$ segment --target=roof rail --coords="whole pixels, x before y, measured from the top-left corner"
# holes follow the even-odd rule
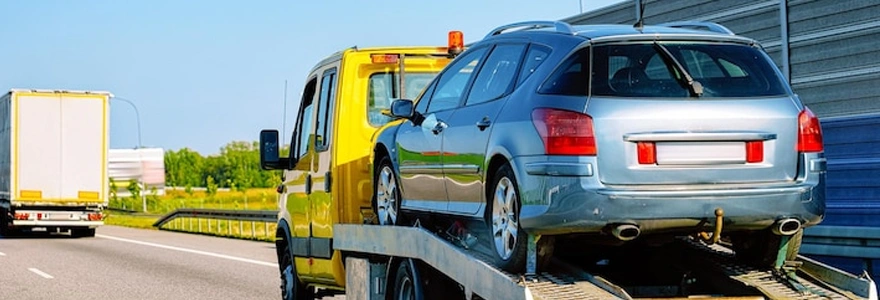
[[[575,34],[575,32],[571,25],[565,22],[559,21],[524,21],[501,26],[494,29],[488,34],[487,33],[486,38],[496,35],[500,34],[506,30],[518,27],[526,27],[525,30],[532,29],[536,29],[540,28],[551,27],[555,28],[555,31],[558,32],[568,34]]]
[[[717,23],[713,22],[705,21],[678,21],[676,22],[669,22],[665,23],[657,24],[657,26],[661,26],[679,28],[702,30],[732,35],[735,35],[735,33],[726,27]]]

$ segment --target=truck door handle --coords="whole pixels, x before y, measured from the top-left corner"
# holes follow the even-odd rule
[[[491,124],[491,122],[488,117],[482,117],[484,118],[480,121],[476,123],[476,126],[482,131],[489,127]]]
[[[436,125],[432,128],[432,133],[434,133],[436,135],[440,134],[447,126],[447,124],[442,121],[438,120]]]

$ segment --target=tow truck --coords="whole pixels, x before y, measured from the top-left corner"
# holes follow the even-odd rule
[[[673,299],[707,298],[730,299],[878,299],[877,286],[867,273],[851,274],[802,255],[793,260],[786,260],[788,242],[781,243],[775,266],[757,267],[738,260],[728,241],[694,235],[677,237],[672,244],[619,247],[596,259],[583,259],[579,253],[557,253],[538,269],[539,250],[536,236],[529,239],[526,271],[518,275],[490,265],[488,241],[478,239],[481,224],[439,217],[418,219],[410,226],[378,226],[370,196],[370,158],[363,145],[379,126],[365,126],[383,118],[369,109],[378,108],[369,78],[383,72],[389,75],[386,84],[395,96],[403,95],[408,77],[404,70],[436,71],[438,66],[446,65],[445,55],[453,59],[465,46],[460,32],[450,32],[449,47],[420,53],[393,52],[401,48],[349,49],[318,64],[313,71],[303,97],[289,158],[280,158],[278,130],[263,130],[260,135],[261,168],[269,170],[284,170],[283,183],[277,188],[280,195],[279,227],[276,236],[283,299],[303,299],[342,294],[349,300],[362,299]],[[318,122],[312,121],[312,102],[331,102],[318,106]],[[325,73],[321,91],[316,94],[316,78]],[[340,78],[337,89],[332,75],[338,72],[351,78]],[[423,64],[410,64],[409,56],[421,57]],[[424,63],[425,55],[434,57],[430,66]],[[715,237],[721,230],[722,222],[716,222]]]

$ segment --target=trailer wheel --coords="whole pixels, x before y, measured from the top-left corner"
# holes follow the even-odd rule
[[[401,205],[401,194],[396,174],[389,158],[385,155],[379,162],[377,171],[373,180],[375,193],[374,212],[378,218],[379,225],[397,225],[403,222],[400,209]]]
[[[393,292],[391,299],[394,300],[420,300],[425,299],[424,290],[418,274],[414,263],[412,259],[404,259],[399,262],[395,278]]]
[[[282,299],[287,300],[299,300],[306,299],[310,300],[314,299],[314,295],[309,288],[300,281],[296,272],[290,252],[289,246],[287,242],[284,242],[284,245],[281,252],[280,251],[279,263],[281,282],[280,288],[281,288]]]
[[[527,235],[520,227],[520,200],[517,183],[512,170],[509,164],[504,164],[498,169],[493,177],[491,188],[487,197],[487,204],[485,221],[489,230],[488,237],[495,251],[492,251],[496,266],[504,270],[512,272],[518,272],[522,270],[525,264]]]

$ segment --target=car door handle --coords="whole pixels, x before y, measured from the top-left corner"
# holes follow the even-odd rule
[[[432,133],[434,133],[436,135],[440,134],[447,126],[447,124],[442,121],[440,121],[438,120],[436,125],[432,128]]]
[[[481,131],[485,130],[487,128],[491,125],[491,122],[488,117],[484,117],[481,121],[477,122],[476,125],[480,130]]]

